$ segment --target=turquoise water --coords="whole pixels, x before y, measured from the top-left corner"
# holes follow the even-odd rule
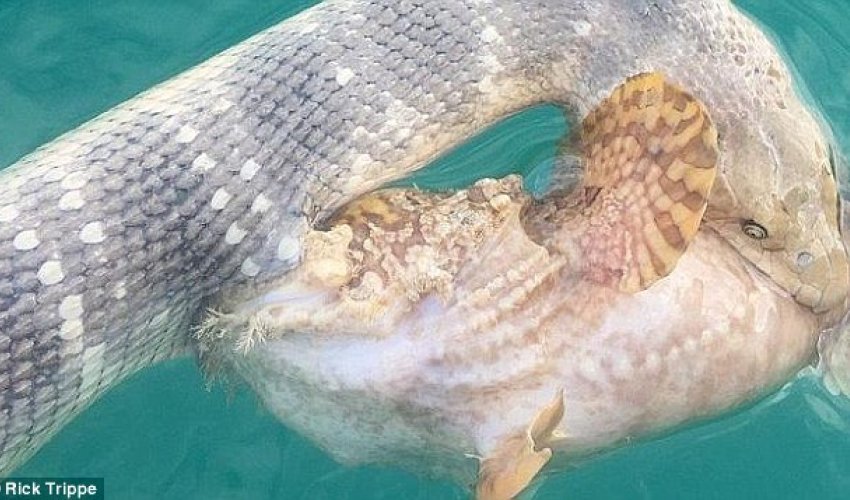
[[[342,468],[300,437],[284,429],[243,390],[228,394],[219,387],[207,392],[196,368],[186,359],[147,370],[113,390],[69,426],[16,474],[21,475],[104,476],[109,498],[279,498],[330,499],[463,498],[464,491],[447,483],[424,480],[391,468]],[[302,1],[262,0],[78,0],[0,0],[0,165],[6,165],[51,138],[107,108],[310,4]],[[739,412],[657,439],[639,443],[587,460],[543,483],[536,498],[550,499],[689,498],[846,498],[850,489],[850,402],[829,396],[812,376],[803,376],[772,397]],[[773,30],[836,132],[846,156],[850,151],[850,3],[846,0],[748,0],[740,4]],[[418,177],[417,183],[440,186],[469,180],[460,176],[539,171],[554,155],[554,142],[565,126],[555,109],[543,107],[515,117],[438,163],[437,168]]]

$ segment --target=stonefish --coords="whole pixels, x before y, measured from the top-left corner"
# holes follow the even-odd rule
[[[580,143],[584,173],[577,186],[534,200],[522,192],[520,179],[484,180],[458,193],[428,194],[411,189],[380,191],[347,204],[324,228],[308,232],[302,266],[261,292],[226,302],[199,329],[202,357],[211,369],[230,368],[247,381],[276,415],[345,463],[388,462],[473,483],[480,499],[508,499],[520,493],[556,452],[567,458],[730,408],[782,383],[812,359],[819,332],[835,320],[800,304],[712,229],[698,230],[715,176],[718,153],[716,131],[703,104],[656,73],[630,78],[583,121]]]

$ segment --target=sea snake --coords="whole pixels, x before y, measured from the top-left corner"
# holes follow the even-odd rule
[[[766,36],[726,0],[535,0],[330,0],[268,29],[47,144],[0,174],[0,475],[24,461],[59,428],[119,380],[147,365],[192,351],[190,331],[207,307],[234,292],[256,289],[295,266],[301,257],[302,234],[343,202],[413,170],[502,117],[541,102],[561,103],[571,120],[586,113],[625,76],[658,69],[700,97],[711,111],[721,136],[721,176],[710,203],[708,216],[739,250],[814,309],[826,309],[845,293],[845,281],[823,283],[823,276],[846,264],[838,236],[819,203],[794,203],[769,197],[799,187],[795,200],[827,192],[828,148],[817,120],[797,98],[787,68]],[[782,244],[764,261],[763,242],[741,236],[741,221],[782,235]],[[786,219],[761,221],[780,210]],[[808,274],[796,268],[804,253]]]

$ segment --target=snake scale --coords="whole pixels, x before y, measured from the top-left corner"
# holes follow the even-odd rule
[[[795,182],[815,193],[829,193],[828,152],[816,119],[797,99],[788,71],[768,39],[726,0],[697,1],[583,0],[573,2],[488,0],[331,0],[268,29],[47,144],[0,174],[0,473],[6,473],[24,461],[60,427],[116,382],[144,367],[192,350],[189,332],[208,307],[235,293],[245,296],[297,265],[305,232],[347,200],[412,171],[502,117],[540,102],[558,102],[573,121],[586,113],[626,76],[658,68],[700,97],[711,111],[721,137],[721,187],[708,206],[720,232],[805,304],[824,311],[843,298],[845,282],[820,282],[838,266],[846,266],[837,233],[829,228],[835,217],[807,204],[781,199],[766,203],[748,178],[772,179],[774,193]],[[762,222],[785,231],[769,262],[759,262],[762,247],[740,237],[740,222],[776,212],[777,205],[786,207],[787,220]],[[793,270],[805,251],[808,272]],[[813,139],[801,144],[789,138],[793,134]]]

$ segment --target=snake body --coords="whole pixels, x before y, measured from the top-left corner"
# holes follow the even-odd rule
[[[312,225],[347,200],[413,170],[503,116],[540,102],[560,102],[572,118],[585,114],[624,76],[658,68],[699,96],[711,110],[728,153],[720,164],[727,173],[723,220],[737,220],[756,190],[735,171],[741,158],[772,158],[748,163],[750,170],[772,179],[805,179],[806,186],[819,191],[822,177],[784,159],[816,144],[824,158],[826,149],[814,120],[795,96],[785,66],[765,36],[726,1],[508,1],[334,0],[320,5],[263,32],[123,104],[28,155],[0,175],[0,473],[6,473],[26,459],[60,427],[116,382],[147,365],[191,351],[189,332],[208,305],[250,294],[299,263],[303,235]],[[839,259],[819,206],[800,211],[798,247],[819,240],[823,253],[812,257],[819,275]],[[784,148],[785,114],[816,140],[802,148]],[[811,306],[823,303],[817,289],[805,296]],[[776,120],[766,111],[784,110]],[[820,171],[819,157],[809,162]]]

